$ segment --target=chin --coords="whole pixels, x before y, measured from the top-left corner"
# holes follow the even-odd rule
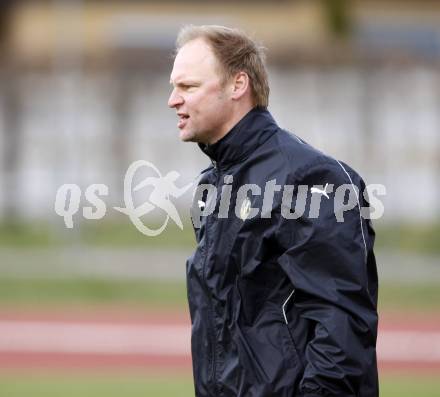
[[[193,142],[195,141],[195,137],[194,134],[191,133],[186,131],[181,131],[180,133],[180,137],[181,141],[186,142]]]

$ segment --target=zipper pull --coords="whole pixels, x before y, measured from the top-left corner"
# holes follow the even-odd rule
[[[217,162],[215,160],[211,160],[212,163],[214,168],[217,169]]]

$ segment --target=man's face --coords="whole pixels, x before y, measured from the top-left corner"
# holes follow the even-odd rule
[[[177,124],[180,131],[180,137],[182,141],[188,141],[206,143],[213,143],[230,129],[229,123],[231,116],[231,109],[232,103],[227,94],[228,88],[223,83],[218,62],[210,48],[203,39],[196,39],[184,45],[179,51],[175,59],[173,68],[170,78],[170,82],[174,87],[168,102],[169,107],[176,109],[179,120]]]

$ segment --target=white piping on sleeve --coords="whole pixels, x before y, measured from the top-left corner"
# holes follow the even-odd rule
[[[284,319],[286,324],[288,324],[287,315],[286,317],[285,307],[288,302],[294,293],[295,291],[295,289],[292,290],[292,291],[285,301],[282,306],[282,308]]]
[[[365,253],[365,260],[367,260],[367,254],[368,256],[366,242],[363,228],[361,210],[360,202],[358,193],[354,184],[349,174],[346,170],[344,166],[336,159],[335,159],[345,173],[348,177],[351,184],[355,193],[359,210],[359,217],[364,247]]]

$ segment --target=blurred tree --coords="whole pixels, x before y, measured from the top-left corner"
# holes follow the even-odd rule
[[[326,23],[330,32],[334,35],[342,38],[347,36],[351,33],[352,24],[350,11],[349,0],[321,0],[324,10]]]

